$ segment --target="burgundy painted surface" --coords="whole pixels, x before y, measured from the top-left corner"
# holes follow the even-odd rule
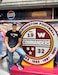
[[[32,66],[24,66],[26,67],[22,70],[17,70],[19,69],[15,66],[14,65],[10,72],[12,75],[58,75],[58,68],[44,68]]]

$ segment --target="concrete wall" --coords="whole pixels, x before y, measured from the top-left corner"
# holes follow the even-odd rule
[[[2,2],[0,4],[0,10],[3,9],[1,10],[5,9],[5,10],[8,9],[14,9],[12,8],[16,9],[19,8],[17,9],[21,9],[25,8],[23,9],[28,8],[32,8],[30,7],[34,8],[38,7],[36,8],[41,8],[45,7],[43,8],[48,7],[54,6],[52,7],[57,6],[58,8],[58,0],[2,0]],[[6,8],[6,7],[7,7],[8,8]]]
[[[2,2],[15,2],[20,1],[25,2],[23,1],[35,2],[41,2],[39,3],[44,2],[46,2],[44,3],[49,2],[58,2],[58,0],[2,0]]]

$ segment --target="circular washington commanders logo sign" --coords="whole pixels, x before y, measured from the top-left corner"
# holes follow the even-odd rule
[[[34,64],[43,64],[49,62],[52,58],[53,60],[53,58],[55,55],[57,51],[57,47],[56,49],[57,45],[57,35],[55,30],[52,26],[45,23],[44,22],[34,21],[35,22],[31,22],[26,24],[20,28],[20,30],[22,33],[22,39],[23,37],[22,44],[24,51],[25,49],[26,55],[24,59],[27,63]]]

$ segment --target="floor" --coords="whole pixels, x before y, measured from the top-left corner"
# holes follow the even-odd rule
[[[8,58],[7,57],[2,60],[0,60],[0,75],[10,75],[9,71],[8,70],[8,64],[7,60]],[[16,53],[14,53],[14,60],[15,58],[14,62],[18,62],[17,61],[19,58],[18,54]],[[15,56],[16,54],[17,58]],[[4,55],[5,55],[5,54],[4,53]]]
[[[10,73],[8,71],[8,64],[6,60],[6,57],[4,60],[0,61],[0,75],[10,75]]]
[[[2,60],[0,60],[0,75],[10,75],[10,74],[8,70],[8,66],[7,57]],[[15,61],[13,62],[15,62],[19,59],[19,55],[16,53],[14,53],[14,57]],[[3,48],[2,53],[3,51],[3,57],[6,53],[6,49],[4,44]],[[1,56],[0,55],[0,57],[1,57]]]

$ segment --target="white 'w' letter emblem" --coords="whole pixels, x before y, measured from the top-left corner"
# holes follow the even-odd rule
[[[39,38],[44,38],[45,37],[45,33],[37,33]]]

